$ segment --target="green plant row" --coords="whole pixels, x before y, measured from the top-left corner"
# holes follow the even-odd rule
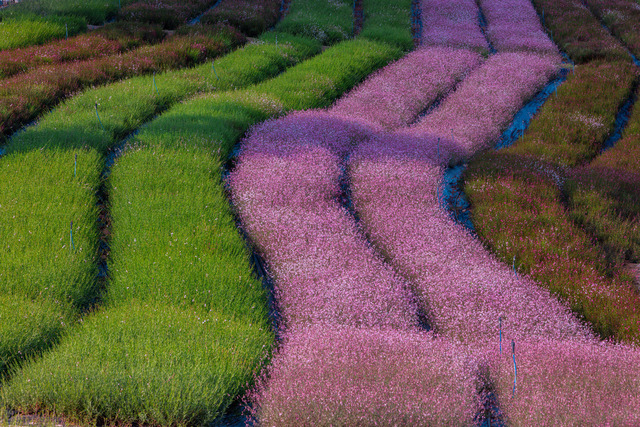
[[[56,315],[68,323],[100,301],[102,291],[97,276],[99,229],[97,222],[99,215],[96,192],[100,187],[104,157],[109,147],[158,113],[188,96],[201,91],[227,90],[252,84],[277,74],[287,67],[318,52],[319,44],[281,34],[278,48],[267,36],[265,42],[249,45],[217,61],[217,77],[210,64],[188,70],[169,72],[156,76],[157,93],[151,76],[134,78],[108,86],[91,90],[69,100],[47,115],[36,125],[15,136],[6,147],[6,155],[0,159],[0,240],[4,243],[0,255],[0,287],[2,295],[24,297],[39,302],[33,307],[54,307]],[[0,343],[0,355],[6,364],[27,357],[31,348],[43,349],[55,343],[60,331],[47,335],[43,332],[38,346],[31,344],[27,347],[13,346],[21,340],[8,338],[19,334],[18,330],[9,328],[10,322],[1,322],[3,339]],[[20,331],[23,335],[52,330],[51,323],[43,322],[39,327]]]
[[[572,171],[565,185],[565,191],[568,197],[571,218],[588,229],[604,245],[614,258],[635,263],[640,262],[640,189],[640,105],[636,102],[634,109],[622,139],[617,142],[614,147],[606,151],[589,164]],[[636,100],[640,94],[640,89],[636,94]]]
[[[323,45],[329,45],[347,39],[353,35],[353,0],[298,0],[292,2],[289,7],[288,14],[276,26],[276,30],[319,40]]]
[[[629,61],[629,56],[622,45],[603,28],[594,15],[578,1],[570,0],[531,0],[542,19],[543,25],[547,28],[556,44],[577,63],[584,63],[596,59],[616,60]]]
[[[364,4],[365,15],[363,27],[358,37],[383,42],[398,46],[405,50],[409,50],[413,48],[413,41],[412,30],[410,25],[411,19],[411,0],[399,0],[394,2],[390,2],[383,0],[363,0]]]
[[[112,283],[106,294],[107,306],[46,357],[20,371],[2,391],[4,404],[26,412],[46,408],[86,422],[102,419],[112,423],[148,422],[152,424],[198,424],[209,422],[224,411],[252,377],[273,340],[268,328],[264,290],[252,276],[244,245],[237,233],[220,181],[220,167],[244,132],[253,124],[284,111],[327,106],[338,96],[372,72],[400,55],[398,50],[387,45],[362,40],[344,42],[266,82],[243,91],[209,95],[175,107],[148,126],[131,144],[125,155],[115,165],[110,180],[113,228],[112,255]],[[199,324],[180,324],[193,354],[186,358],[187,370],[178,369],[176,359],[186,352],[184,342],[165,343],[166,318],[174,319],[178,312],[187,319],[197,315]],[[84,378],[90,375],[95,380],[79,389],[66,387],[69,378]],[[173,374],[178,381],[166,383],[158,396],[140,398]],[[80,351],[87,348],[107,349],[115,337],[122,337],[112,351]],[[114,386],[114,378],[119,378],[122,399]],[[229,330],[208,329],[221,322]],[[212,339],[217,343],[214,350],[208,349]],[[216,388],[205,380],[212,381],[215,372]],[[122,353],[130,354],[128,364]]]
[[[586,0],[586,3],[589,7],[596,15],[612,32],[617,37],[629,48],[636,57],[640,57],[640,9],[639,4],[633,0]]]
[[[143,47],[124,53],[65,64],[58,64],[41,67],[5,80],[0,81],[0,135],[6,136],[38,117],[43,111],[54,106],[62,99],[87,87],[119,80],[128,77],[184,67],[201,63],[205,60],[226,53],[244,41],[244,36],[228,26],[187,28],[184,34],[176,34],[157,44]]]
[[[94,25],[100,25],[109,20],[115,17],[120,6],[125,6],[134,2],[136,0],[24,0],[7,8],[0,13],[0,16],[7,17],[28,17],[32,16],[69,18],[74,17],[79,18],[84,22]]]
[[[576,66],[573,72],[544,105],[521,139],[509,150],[516,154],[535,157],[556,165],[570,168],[590,161],[598,155],[605,141],[614,129],[617,112],[632,94],[637,80],[637,68],[630,62],[609,62],[596,61]]]
[[[7,78],[44,65],[57,64],[68,62],[85,60],[102,56],[106,56],[124,52],[148,44],[159,43],[165,36],[160,27],[145,24],[120,22],[108,24],[88,34],[83,34],[63,40],[54,41],[41,46],[31,46],[19,49],[0,51],[0,78]]]
[[[0,50],[4,50],[42,44],[51,40],[64,38],[68,35],[73,36],[86,30],[86,23],[82,18],[68,17],[59,17],[53,16],[45,17],[33,16],[29,15],[25,16],[4,16],[0,13]]]

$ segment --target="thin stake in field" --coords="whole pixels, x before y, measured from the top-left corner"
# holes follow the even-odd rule
[[[214,62],[216,61],[212,60],[212,69],[218,81],[219,80],[220,80],[216,70]]]
[[[68,26],[66,22],[65,25],[65,39],[68,39]]]
[[[71,221],[70,226],[70,250],[75,251],[75,247],[73,237],[73,221]]]
[[[155,89],[157,95],[159,96],[159,93],[156,83],[155,75],[156,77],[156,72],[154,72],[153,75],[153,85]]]
[[[512,355],[514,367],[514,379],[513,392],[512,396],[515,397],[517,385],[517,368],[515,354],[515,343],[512,339]]]
[[[74,179],[77,175],[77,153],[75,154],[74,165]]]
[[[502,316],[499,316],[499,353],[501,356],[502,352]]]
[[[96,101],[95,105],[95,109],[97,118],[101,127],[103,131],[106,131],[101,121],[98,110],[98,105]]]

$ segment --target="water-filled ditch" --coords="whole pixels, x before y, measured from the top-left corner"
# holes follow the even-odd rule
[[[221,2],[223,0],[217,0],[215,4],[196,17],[187,23],[192,26],[197,24],[201,22],[202,17],[210,11],[217,7]]]

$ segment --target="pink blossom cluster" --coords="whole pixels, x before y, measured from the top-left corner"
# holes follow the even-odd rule
[[[455,426],[472,425],[480,405],[476,391],[475,364],[468,350],[445,339],[434,337],[432,333],[399,331],[390,329],[327,325],[314,325],[290,335],[271,366],[269,383],[258,388],[263,394],[258,397],[263,404],[255,412],[262,425],[293,426],[423,426],[430,425]]]
[[[488,26],[487,31],[487,36],[497,51],[531,51],[541,53],[554,54],[558,53],[558,49],[545,33],[541,25],[540,20],[533,6],[529,0],[479,0],[479,4],[486,18]]]
[[[339,100],[331,111],[344,117],[359,118],[391,130],[404,126],[421,112],[431,102],[449,93],[457,82],[461,81],[469,72],[481,64],[482,59],[479,54],[463,49],[455,49],[443,47],[424,47],[407,55],[401,59],[376,73],[346,96]]]
[[[416,310],[405,284],[372,250],[348,213],[339,202],[342,158],[351,146],[366,138],[370,131],[358,122],[340,120],[326,113],[311,111],[293,114],[282,119],[269,121],[257,127],[244,142],[239,163],[229,182],[233,193],[233,203],[237,207],[245,229],[268,263],[276,285],[276,296],[287,328],[318,322],[368,326],[385,326],[413,330],[417,325]]]
[[[492,56],[466,79],[461,84],[453,94],[445,99],[440,108],[425,117],[409,129],[408,133],[415,136],[430,135],[440,137],[442,144],[458,147],[457,153],[449,153],[455,157],[467,158],[478,150],[487,147],[499,138],[500,134],[521,106],[540,89],[558,71],[561,60],[559,56],[545,56],[529,53],[501,53]]]
[[[479,11],[475,0],[422,0],[421,4],[423,25],[422,34],[422,45],[430,45],[471,48],[486,51],[490,49],[479,25]]]
[[[516,275],[510,267],[499,262],[466,230],[451,220],[436,198],[443,171],[433,154],[434,138],[398,138],[394,135],[382,135],[360,145],[350,159],[350,174],[354,203],[369,237],[393,267],[410,281],[425,305],[437,331],[446,336],[469,344],[491,342],[498,342],[498,318],[503,317],[503,334],[510,339],[520,339],[535,335],[560,339],[588,339],[590,334],[557,299],[525,277]]]
[[[282,425],[366,425],[445,421],[451,425],[470,425],[477,408],[473,376],[463,354],[449,350],[453,348],[442,340],[436,342],[432,335],[420,333],[417,305],[405,282],[376,254],[339,200],[343,158],[351,149],[374,135],[374,129],[363,122],[317,111],[309,111],[266,122],[255,128],[243,142],[239,163],[229,180],[233,200],[248,234],[267,262],[275,283],[275,292],[285,325],[283,351],[275,356],[269,379],[257,389],[254,399],[257,403],[256,413],[264,423]],[[446,364],[445,372],[442,364],[453,358],[461,363]]]

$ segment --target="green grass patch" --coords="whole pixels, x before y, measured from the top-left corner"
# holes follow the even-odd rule
[[[24,0],[9,7],[1,13],[4,16],[14,16],[29,15],[50,16],[55,15],[63,17],[79,17],[93,25],[98,25],[102,24],[106,21],[115,17],[118,10],[119,4],[125,6],[133,2],[133,0]]]
[[[102,159],[94,150],[83,149],[71,150],[53,150],[44,151],[38,150],[7,155],[0,160],[0,188],[4,197],[0,208],[0,239],[3,243],[3,249],[0,253],[0,288],[3,295],[20,295],[33,300],[43,298],[59,304],[61,310],[72,313],[89,307],[98,293],[96,281],[98,244],[97,208],[95,204],[95,190],[98,185]],[[78,154],[78,167],[74,178],[74,155]],[[71,221],[73,221],[73,240],[75,249],[71,248]]]
[[[36,125],[15,136],[6,147],[7,153],[0,161],[0,188],[4,197],[0,207],[0,238],[4,248],[0,253],[0,288],[5,295],[20,295],[32,300],[45,299],[59,305],[64,316],[73,317],[94,306],[100,299],[102,290],[96,276],[99,238],[97,196],[105,153],[114,143],[162,110],[196,92],[229,89],[254,83],[277,73],[296,62],[319,51],[318,43],[303,41],[297,45],[298,37],[283,37],[278,46],[267,42],[250,45],[218,60],[218,79],[209,64],[192,69],[162,74],[156,77],[159,94],[155,92],[152,77],[141,77],[90,90],[68,101],[46,116]],[[73,221],[73,237],[75,249],[71,247],[71,221]],[[3,337],[3,342],[17,342],[17,338]],[[49,340],[39,344],[43,348],[54,343]],[[13,349],[14,359],[22,350],[17,347]],[[74,177],[74,161],[77,153],[77,169]],[[99,121],[94,108],[98,102]]]
[[[57,342],[64,331],[69,321],[58,305],[42,298],[35,301],[21,295],[4,293],[0,297],[0,355],[0,378],[2,378],[9,372],[9,368],[18,366],[30,357],[46,349],[45,343]]]
[[[413,49],[413,39],[411,25],[411,0],[402,0],[391,3],[385,0],[363,0],[365,17],[363,27],[359,35],[359,37],[375,41],[385,42],[399,47],[406,51]]]
[[[276,25],[276,30],[315,39],[326,45],[333,44],[351,37],[353,33],[353,2],[349,0],[296,0],[290,4],[288,14]]]
[[[41,44],[45,43],[51,40],[65,37],[66,32],[65,23],[60,20],[40,18],[35,16],[27,18],[19,18],[3,17],[0,21],[0,50],[5,50]],[[71,19],[68,25],[71,35],[78,33],[83,27],[86,28],[83,24]]]
[[[112,259],[110,271],[111,281],[106,302],[110,306],[128,304],[131,300],[156,301],[175,306],[197,307],[206,312],[213,310],[226,318],[244,317],[253,323],[267,325],[266,296],[261,284],[253,277],[249,251],[238,233],[220,181],[221,159],[217,151],[219,147],[215,141],[191,137],[185,132],[181,137],[167,130],[161,141],[146,136],[119,159],[113,169],[109,183],[113,238],[111,243]],[[198,104],[191,103],[190,111],[195,112]],[[191,121],[191,127],[197,129],[198,124]]]
[[[13,380],[10,387],[3,387],[0,392],[3,401],[11,401],[13,407],[23,413],[64,414],[69,419],[85,425],[105,424],[109,425],[137,423],[152,425],[205,425],[215,420],[220,411],[229,405],[264,357],[263,347],[271,344],[272,336],[258,325],[242,319],[225,318],[214,311],[206,312],[157,304],[134,302],[87,317],[83,322],[81,334],[70,334],[56,351],[23,369]]]

